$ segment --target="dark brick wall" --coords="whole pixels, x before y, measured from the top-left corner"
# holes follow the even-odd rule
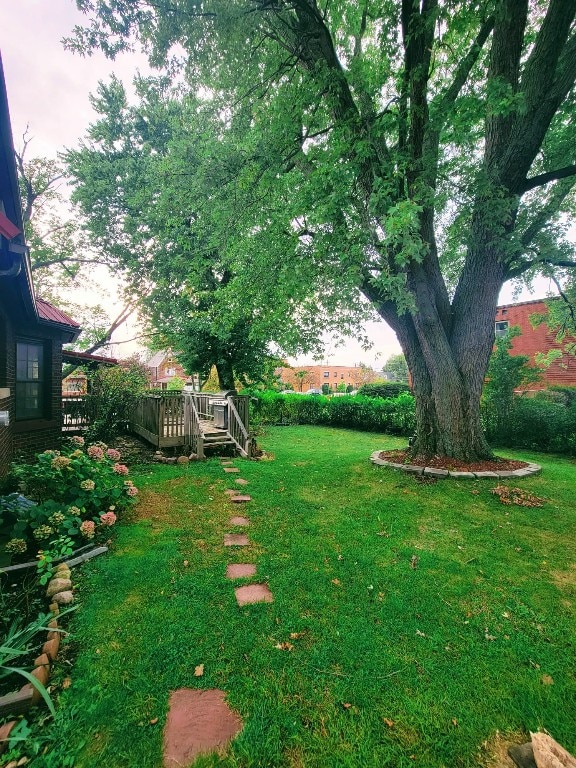
[[[12,460],[17,458],[28,459],[42,451],[58,447],[62,437],[62,386],[61,382],[62,360],[61,337],[58,332],[33,324],[19,323],[17,329],[18,337],[42,340],[45,344],[46,366],[46,382],[48,390],[46,418],[26,421],[15,421],[15,398],[16,334],[7,315],[0,308],[0,388],[10,388],[10,398],[0,400],[0,410],[10,410],[10,424],[8,428],[0,427],[0,478],[6,474]]]

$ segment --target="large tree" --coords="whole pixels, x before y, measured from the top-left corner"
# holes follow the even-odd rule
[[[235,290],[250,294],[264,265],[274,272],[276,305],[286,307],[280,298],[307,283],[315,303],[332,302],[336,293],[355,287],[396,332],[409,366],[416,397],[417,433],[413,451],[475,459],[491,455],[480,423],[479,400],[494,339],[494,313],[502,283],[556,267],[568,269],[576,265],[562,241],[561,214],[574,203],[574,84],[576,77],[575,0],[480,0],[471,3],[452,0],[335,0],[321,4],[313,0],[109,0],[77,0],[79,8],[92,17],[88,29],[78,29],[71,46],[85,50],[98,45],[110,55],[140,40],[154,63],[177,65],[171,51],[185,50],[185,75],[192,89],[204,96],[221,120],[221,133],[242,141],[243,162],[230,169],[228,222],[236,199],[242,200],[234,233],[245,254]],[[287,253],[294,259],[296,277],[282,269]]]

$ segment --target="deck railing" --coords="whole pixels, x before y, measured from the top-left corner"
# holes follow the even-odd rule
[[[86,411],[86,398],[83,396],[64,396],[62,399],[62,431],[69,432],[79,431],[89,426],[89,420]]]
[[[250,441],[248,420],[249,400],[248,396],[228,396],[228,431],[243,456],[250,457]]]
[[[201,459],[204,455],[201,422],[210,421],[214,418],[213,400],[220,399],[217,394],[199,393],[185,393],[170,396],[148,395],[141,397],[130,419],[131,429],[157,447],[181,446],[189,446]],[[228,404],[228,427],[227,431],[243,455],[250,456],[249,417],[249,396],[228,395],[226,399]]]

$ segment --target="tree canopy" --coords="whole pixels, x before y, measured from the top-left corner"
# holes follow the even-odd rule
[[[453,0],[335,0],[322,6],[314,0],[158,0],[154,2],[77,0],[90,22],[67,44],[84,52],[97,45],[110,55],[139,43],[147,50],[152,62],[179,74],[186,105],[180,138],[167,144],[171,182],[179,181],[182,193],[173,207],[179,228],[193,220],[195,232],[183,269],[194,272],[199,256],[224,258],[232,275],[221,296],[232,319],[240,304],[272,328],[282,322],[304,340],[319,330],[313,314],[346,322],[346,311],[361,308],[360,295],[396,331],[411,372],[417,404],[417,434],[413,450],[472,459],[489,455],[480,420],[480,395],[494,339],[494,317],[500,288],[507,279],[528,279],[540,272],[569,270],[576,265],[565,231],[574,206],[574,84],[576,77],[576,6],[572,0],[476,0],[470,3]],[[111,120],[111,154],[122,142],[121,103],[116,124]],[[154,210],[165,219],[169,215],[159,196]]]

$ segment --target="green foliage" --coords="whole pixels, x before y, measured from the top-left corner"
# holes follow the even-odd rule
[[[383,382],[379,383],[370,383],[364,384],[358,389],[358,394],[368,397],[393,398],[404,392],[410,392],[410,387],[406,384],[399,382]]]
[[[497,431],[493,413],[484,410],[488,437],[495,444],[504,446],[550,452],[572,456],[576,456],[576,401],[568,406],[563,403],[553,402],[545,394],[534,397],[515,396],[506,414],[505,426]]]
[[[121,454],[101,443],[92,445],[83,450],[83,438],[71,438],[71,445],[59,451],[47,451],[37,455],[35,464],[14,464],[11,472],[24,491],[34,502],[16,494],[0,498],[0,505],[3,511],[2,531],[9,539],[3,549],[12,556],[29,559],[41,553],[42,568],[47,569],[59,552],[67,551],[71,545],[105,534],[116,519],[116,515],[133,503],[137,490],[131,480],[127,480],[128,468],[120,462]]]
[[[260,425],[269,424],[317,424],[351,428],[363,430],[384,432],[389,434],[408,435],[414,431],[414,399],[409,393],[403,393],[393,399],[375,399],[361,396],[345,397],[308,396],[297,394],[279,394],[271,392],[255,393],[251,408],[253,422]]]
[[[405,383],[408,384],[409,374],[407,363],[403,354],[397,354],[389,357],[383,366],[383,370],[392,381]]]
[[[85,397],[85,407],[90,425],[86,435],[90,440],[109,440],[124,429],[132,411],[136,405],[140,396],[147,390],[148,378],[145,366],[136,359],[131,359],[117,366],[97,368],[90,376],[89,394]]]
[[[494,350],[490,360],[483,396],[485,423],[488,434],[497,442],[509,432],[510,428],[509,421],[514,401],[514,392],[541,379],[542,369],[530,365],[528,356],[510,354],[513,339],[521,334],[520,328],[512,327],[506,335],[496,339]]]
[[[176,391],[180,392],[183,390],[185,383],[182,379],[176,376],[168,382],[167,387],[167,391]]]

